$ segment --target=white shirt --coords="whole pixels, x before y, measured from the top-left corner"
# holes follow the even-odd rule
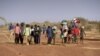
[[[67,32],[64,32],[64,37],[67,37]]]

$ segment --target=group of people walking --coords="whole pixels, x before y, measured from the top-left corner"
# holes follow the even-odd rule
[[[64,31],[61,27],[61,33],[62,43],[80,43],[78,42],[83,43],[85,32],[84,31],[84,27],[83,26],[79,28],[77,27],[72,27],[74,28],[68,27],[68,29],[64,29]],[[80,40],[80,41],[79,42],[79,40]]]
[[[27,24],[25,25],[24,23],[18,24],[18,23],[13,27],[12,31],[13,30],[15,38],[14,41],[16,44],[22,43],[20,44],[26,43],[26,45],[32,44],[31,43],[31,42],[34,36],[34,42],[35,44],[39,44],[40,42],[41,29],[40,26],[36,25],[34,25],[34,27],[31,25]],[[11,27],[12,26],[8,27],[11,28]],[[11,25],[13,26],[12,23]]]
[[[46,27],[44,24],[43,27],[41,27],[38,25],[33,25],[35,26],[31,25],[22,23],[20,24],[17,23],[14,27],[11,27],[14,25],[10,24],[9,29],[10,30],[12,30],[13,28],[15,38],[14,37],[14,42],[17,44],[21,43],[21,44],[25,43],[27,45],[31,44],[33,39],[34,39],[34,44],[40,44],[41,40],[40,42],[41,38],[40,38],[42,33],[43,34],[47,37],[47,44],[52,44],[52,40],[54,45],[55,43],[56,35],[59,35],[57,34],[58,32],[59,29],[61,33],[60,34],[61,40],[62,38],[62,43],[78,43],[78,37],[80,37],[80,41],[83,43],[84,36],[85,32],[84,31],[84,27],[83,26],[79,28],[80,27],[75,26],[71,27],[73,26],[67,26],[63,24],[61,28],[57,28],[57,26],[50,26]]]
[[[66,20],[63,20],[61,26],[62,24],[61,33],[62,43],[79,43],[79,39],[80,39],[80,43],[83,43],[84,37],[85,36],[86,36],[84,29],[84,26],[79,26],[80,20],[75,18],[68,27],[68,24],[67,26]]]

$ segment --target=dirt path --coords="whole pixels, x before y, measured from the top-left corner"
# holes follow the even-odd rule
[[[0,56],[14,56],[12,55],[17,56],[99,56],[100,54],[100,45],[97,44],[100,44],[99,40],[98,42],[93,42],[87,41],[84,45],[78,44],[73,44],[59,45],[50,45],[52,46],[46,45],[41,45],[43,44],[39,45],[28,45],[30,46],[23,45],[17,44],[19,45],[13,44],[0,44]]]

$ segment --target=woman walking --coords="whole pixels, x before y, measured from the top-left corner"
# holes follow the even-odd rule
[[[24,40],[27,46],[28,44],[29,46],[30,37],[30,32],[31,34],[30,29],[31,31],[30,26],[31,25],[27,24],[24,30],[24,34],[25,36]]]
[[[19,24],[17,23],[14,30],[15,38],[15,43],[18,44],[19,44],[20,33],[21,31]]]

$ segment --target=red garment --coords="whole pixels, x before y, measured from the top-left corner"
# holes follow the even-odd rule
[[[72,34],[79,35],[80,31],[79,28],[73,28],[72,30]]]

